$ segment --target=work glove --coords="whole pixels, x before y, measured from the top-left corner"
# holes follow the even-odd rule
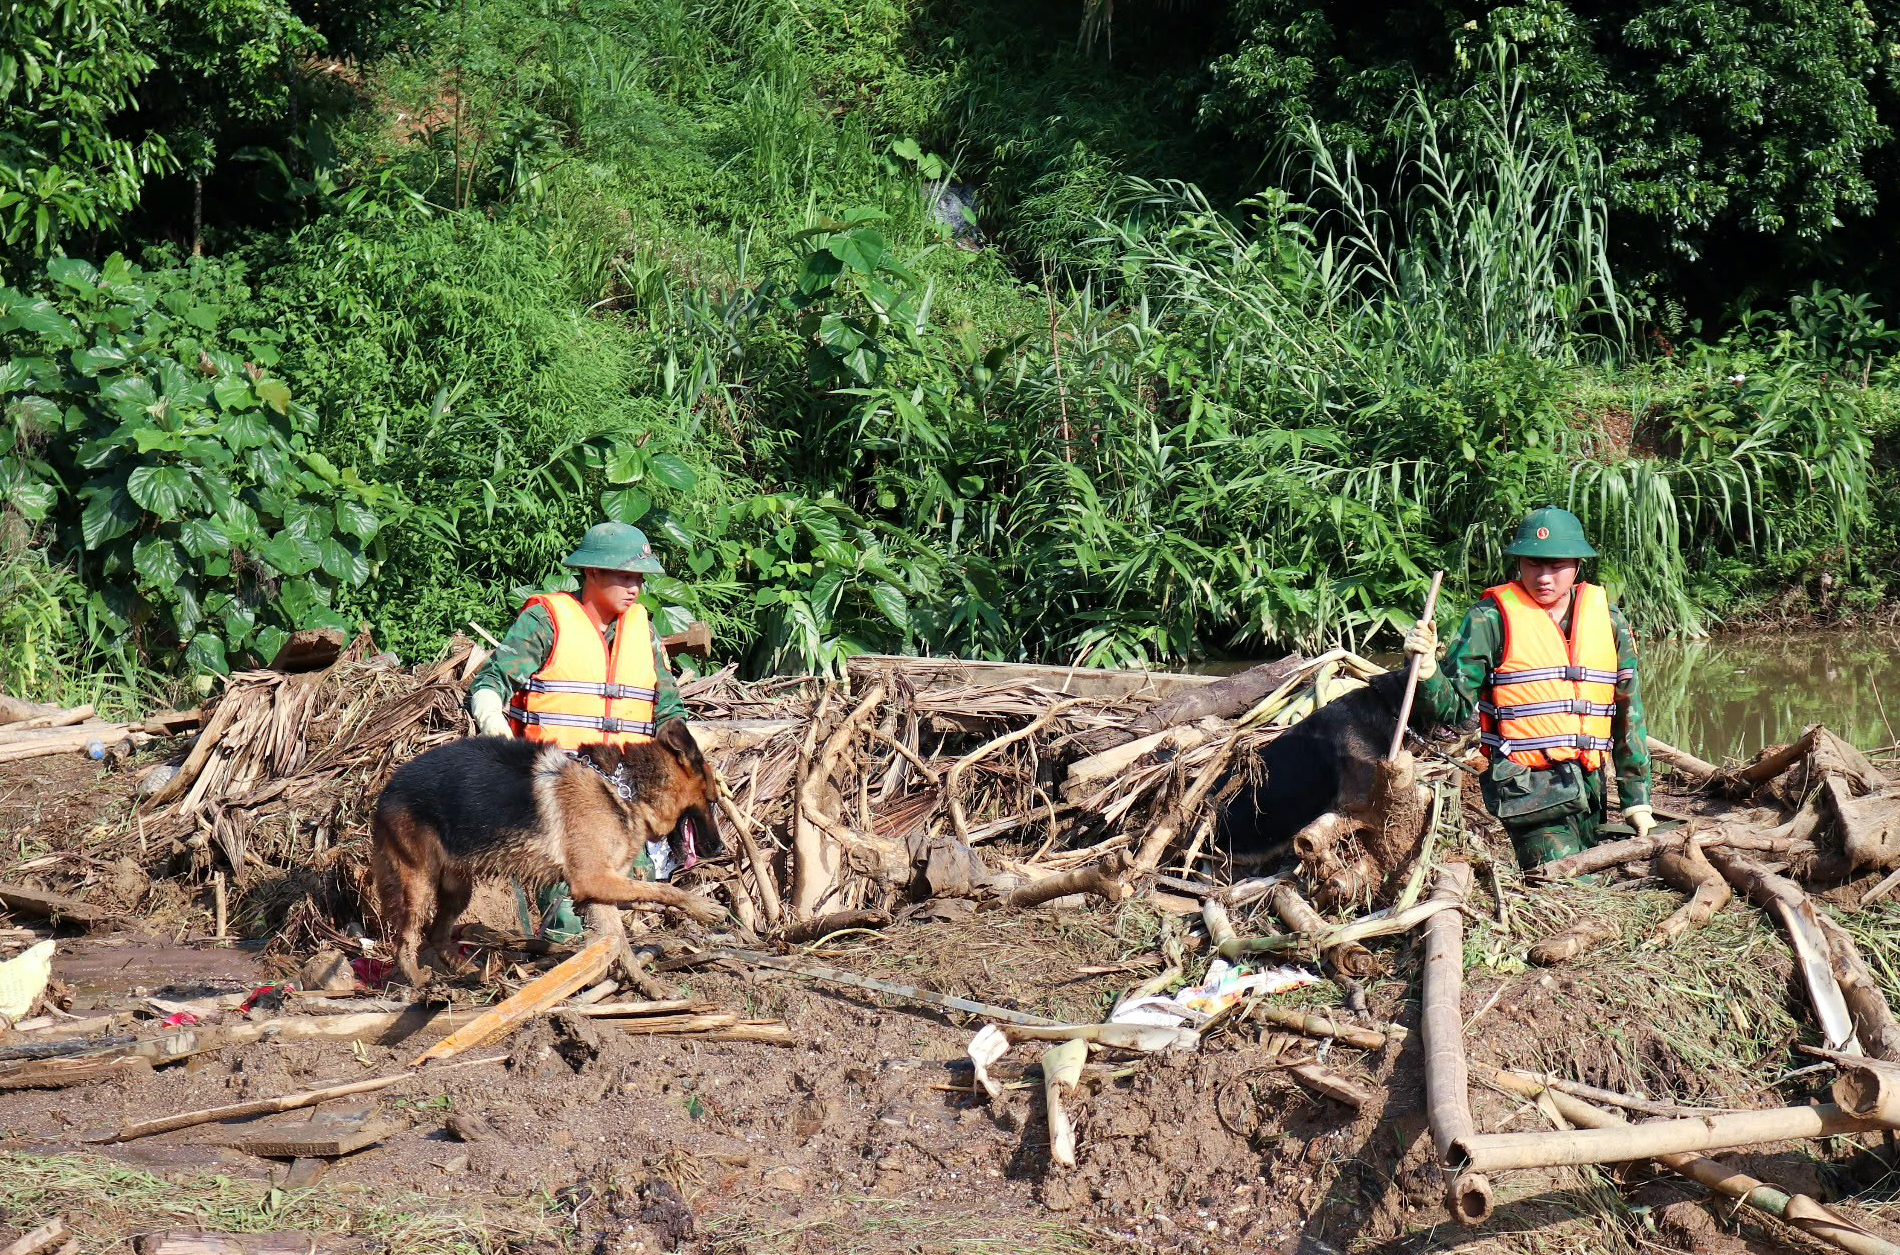
[[[1406,634],[1404,641],[1404,653],[1419,660],[1418,676],[1422,681],[1437,673],[1437,659],[1438,635],[1435,622],[1421,619]]]
[[[1646,836],[1655,826],[1656,822],[1652,808],[1648,805],[1623,807],[1623,817],[1639,838]]]
[[[500,694],[491,689],[481,689],[472,695],[469,707],[478,734],[490,736],[508,736],[513,735],[505,714],[504,700]]]

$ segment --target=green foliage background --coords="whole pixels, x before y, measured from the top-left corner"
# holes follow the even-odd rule
[[[670,566],[650,595],[668,625],[703,616],[751,671],[833,667],[860,649],[1153,664],[1375,638],[1412,615],[1433,565],[1453,572],[1448,608],[1501,574],[1501,537],[1522,509],[1553,499],[1580,510],[1606,552],[1600,571],[1644,630],[1698,632],[1766,613],[1871,614],[1900,579],[1893,333],[1884,320],[1895,13],[1858,3],[1615,5],[1586,19],[1559,1],[1455,11],[1432,0],[1388,10],[1261,0],[1182,8],[821,0],[455,0],[311,5],[297,0],[23,0],[0,19],[0,247],[9,266],[0,299],[0,603],[1,683],[46,696],[250,664],[296,626],[363,621],[403,657],[427,656],[472,616],[497,630],[591,521],[612,516],[647,528]],[[933,215],[947,182],[975,208]]]

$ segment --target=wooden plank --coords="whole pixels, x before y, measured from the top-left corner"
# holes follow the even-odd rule
[[[317,1159],[334,1158],[353,1153],[381,1141],[401,1127],[394,1122],[364,1114],[323,1118],[285,1127],[257,1130],[249,1135],[230,1140],[224,1144],[262,1158]]]
[[[62,922],[76,923],[89,928],[114,923],[119,917],[112,912],[71,897],[37,890],[24,885],[0,882],[0,906],[11,913]]]
[[[327,1169],[329,1160],[318,1157],[301,1157],[294,1160],[284,1177],[280,1188],[288,1190],[306,1189],[316,1184]]]
[[[416,1067],[447,1058],[492,1040],[528,1019],[545,1013],[569,996],[594,982],[605,973],[627,940],[622,934],[599,937],[586,947],[416,1057],[411,1066]]]
[[[149,1074],[151,1070],[150,1060],[140,1055],[120,1055],[101,1058],[58,1058],[34,1061],[0,1075],[0,1091],[23,1089],[58,1089],[105,1079],[133,1078]]]
[[[847,671],[856,688],[872,681],[886,670],[900,671],[912,686],[924,689],[991,685],[1030,684],[1075,697],[1118,699],[1139,695],[1163,698],[1214,682],[1221,677],[1177,673],[1009,663],[956,659],[864,654],[847,659]]]
[[[0,1255],[37,1255],[41,1252],[54,1248],[67,1239],[68,1231],[63,1218],[56,1218],[25,1234],[0,1250]]]

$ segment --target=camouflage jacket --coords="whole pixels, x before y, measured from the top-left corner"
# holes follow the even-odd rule
[[[1426,724],[1455,724],[1470,718],[1484,694],[1486,678],[1503,655],[1503,615],[1492,600],[1482,599],[1468,611],[1445,651],[1437,673],[1419,683],[1418,706]],[[1619,669],[1630,677],[1616,683],[1616,711],[1612,726],[1613,753],[1620,803],[1624,807],[1649,804],[1652,772],[1634,636],[1621,610],[1612,604],[1610,616]]]
[[[478,671],[471,685],[470,696],[485,689],[497,692],[506,704],[512,701],[519,685],[537,673],[545,664],[554,644],[554,631],[551,619],[544,607],[532,605],[523,610],[486,663]],[[656,691],[654,721],[656,725],[688,715],[656,633],[653,640],[655,660]],[[605,632],[606,643],[611,647],[617,625],[609,623]]]

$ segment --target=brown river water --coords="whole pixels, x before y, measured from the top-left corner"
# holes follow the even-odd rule
[[[1900,629],[1736,633],[1703,640],[1656,640],[1640,644],[1641,675],[1650,735],[1711,761],[1745,760],[1765,746],[1794,740],[1808,724],[1821,723],[1869,753],[1900,744]],[[1252,664],[1215,662],[1194,669],[1208,673],[1229,674]],[[1402,664],[1398,653],[1373,653],[1369,659],[1387,668]]]

